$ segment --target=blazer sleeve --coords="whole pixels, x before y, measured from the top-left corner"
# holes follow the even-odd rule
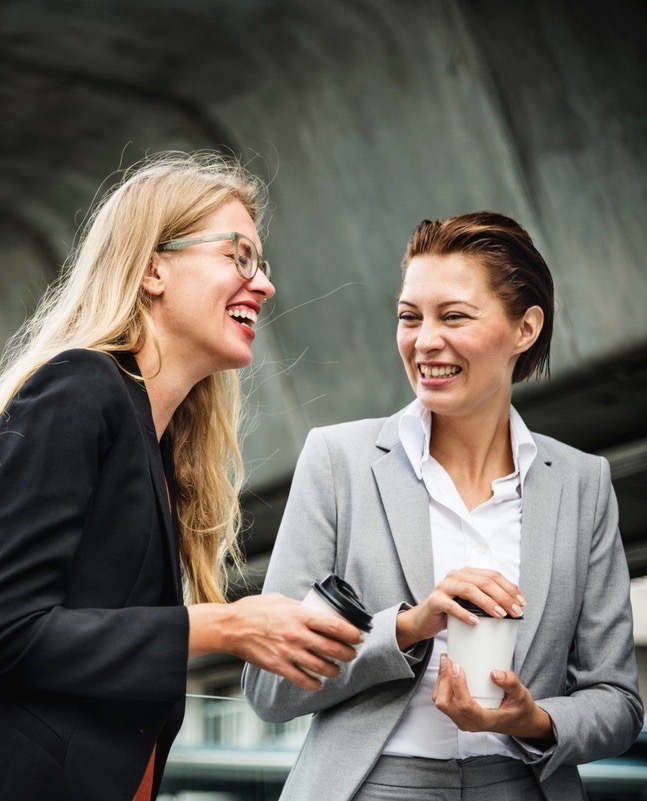
[[[583,601],[568,659],[566,692],[560,696],[536,699],[538,705],[549,712],[558,743],[537,761],[541,768],[541,779],[547,778],[562,764],[575,765],[619,754],[625,751],[635,739],[643,723],[643,708],[638,692],[638,682],[629,591],[629,574],[618,526],[618,510],[608,462],[604,459],[597,458],[598,474],[592,484],[597,488],[593,526]]]
[[[105,457],[114,444],[125,416],[127,389],[109,358],[91,351],[69,351],[38,369],[8,406],[0,423],[0,684],[40,691],[101,698],[175,700],[184,692],[188,641],[188,618],[184,607],[76,608],[65,608],[66,594],[76,555],[84,538],[94,534],[83,529]]]
[[[277,592],[301,600],[315,581],[336,570],[337,535],[336,486],[348,488],[352,477],[343,474],[336,465],[333,472],[328,446],[322,429],[313,429],[308,436],[296,467],[287,503],[267,571],[263,592]],[[401,679],[414,679],[414,666],[421,662],[422,654],[406,655],[400,651],[395,638],[395,617],[404,605],[400,604],[377,612],[373,618],[373,628],[358,649],[358,655],[351,663],[343,664],[339,677],[324,680],[324,688],[316,692],[302,690],[281,677],[248,664],[244,667],[242,683],[244,693],[257,714],[264,720],[280,722],[331,707],[381,683]]]

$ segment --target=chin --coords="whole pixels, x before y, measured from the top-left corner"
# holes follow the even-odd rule
[[[415,393],[419,401],[427,410],[433,413],[440,414],[451,414],[457,405],[446,398],[440,397],[439,393],[435,392],[431,392],[427,389]]]
[[[249,366],[253,361],[253,353],[250,351],[244,354],[239,354],[237,357],[233,357],[230,361],[229,365],[225,369],[242,369]]]

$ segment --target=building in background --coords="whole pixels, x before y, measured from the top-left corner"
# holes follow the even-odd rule
[[[245,498],[250,587],[261,582],[301,445],[309,428],[345,419],[389,414],[410,399],[393,339],[400,259],[412,226],[420,219],[488,208],[511,215],[529,230],[554,272],[558,300],[552,380],[519,387],[514,399],[531,428],[609,458],[620,507],[622,532],[631,573],[636,578],[647,575],[647,262],[647,57],[647,17],[642,0],[578,4],[549,0],[338,0],[316,5],[306,0],[139,0],[75,0],[56,4],[43,0],[4,0],[0,16],[0,343],[15,330],[60,267],[99,183],[110,173],[160,149],[225,148],[271,182],[266,247],[279,292],[258,333],[256,362],[245,378],[254,426],[244,449],[250,477]],[[241,664],[224,658],[193,661],[190,692],[236,694]],[[636,585],[638,647],[645,683],[644,584]]]

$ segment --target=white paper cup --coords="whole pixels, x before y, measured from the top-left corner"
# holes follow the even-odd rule
[[[369,632],[372,627],[372,616],[367,611],[351,586],[335,574],[331,574],[322,581],[314,583],[302,602],[304,606],[339,617],[348,621],[365,632]],[[312,676],[319,678],[324,678],[302,666],[302,670]]]
[[[505,692],[491,680],[490,673],[494,670],[506,671],[512,669],[519,619],[509,617],[497,618],[487,616],[480,610],[479,623],[474,626],[464,623],[454,616],[448,616],[448,631],[447,653],[452,662],[463,667],[469,692],[479,705],[486,708],[499,708]],[[475,613],[479,614],[473,606],[461,603]]]
[[[313,587],[309,591],[301,603],[306,607],[318,610],[341,618],[346,619],[343,615],[318,593]]]

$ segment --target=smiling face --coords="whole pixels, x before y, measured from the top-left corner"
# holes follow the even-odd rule
[[[219,370],[239,368],[249,365],[253,357],[251,345],[255,337],[254,328],[263,302],[274,295],[275,288],[260,269],[251,280],[244,280],[237,271],[234,256],[234,242],[225,240],[197,244],[175,252],[154,253],[151,268],[142,286],[154,297],[153,317],[165,360],[171,358],[178,364],[184,365],[195,381]],[[237,200],[229,200],[210,216],[202,228],[190,235],[197,236],[237,231],[252,240],[262,255],[262,248],[254,222],[243,204]]]
[[[521,320],[511,320],[502,303],[488,285],[486,271],[478,262],[458,254],[443,255],[421,255],[413,258],[407,268],[398,305],[397,344],[412,388],[423,405],[437,415],[462,416],[476,414],[495,409],[503,410],[510,403],[513,371],[517,356],[531,345],[541,327],[541,311],[532,306]]]

